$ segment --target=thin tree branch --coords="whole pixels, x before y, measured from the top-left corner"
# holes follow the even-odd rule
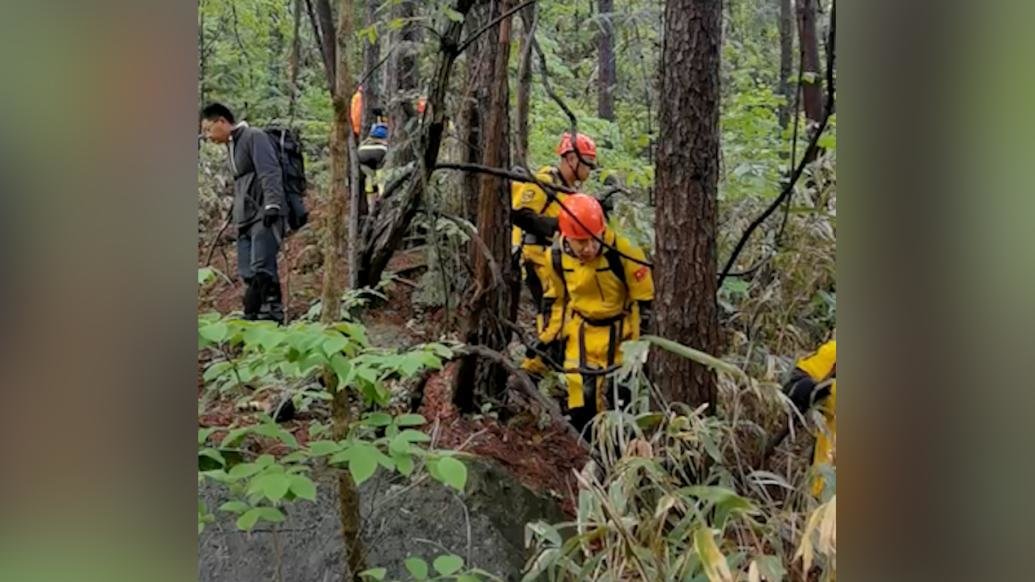
[[[493,277],[493,286],[479,291],[479,295],[486,293],[493,289],[504,285],[503,277],[499,266],[492,254],[491,250],[480,236],[476,228],[466,221],[458,217],[452,215],[440,213],[441,217],[451,221],[455,224],[473,240],[486,259]]]
[[[549,75],[545,55],[535,37],[533,35],[531,42],[540,62],[540,72],[544,87],[548,94],[561,108],[564,111],[570,122],[571,128],[570,132],[573,145],[573,150],[580,162],[590,167],[596,166],[584,158],[576,144],[578,135],[577,126],[577,118],[573,112],[562,99],[553,89],[549,81]]]
[[[328,54],[325,49],[321,32],[312,4],[312,0],[306,0],[307,11],[316,41],[324,67],[325,76],[330,94],[334,96],[334,85],[333,64],[329,60]]]
[[[437,163],[434,169],[447,169],[478,172],[509,179],[519,182],[527,182],[534,183],[544,190],[549,197],[555,197],[554,192],[577,193],[574,189],[544,182],[540,180],[527,169],[523,167],[524,173],[519,173],[472,163]],[[595,240],[604,247],[617,253],[623,258],[639,265],[654,268],[652,263],[629,255],[614,246],[609,244],[598,235],[592,233],[590,229],[559,200],[557,200],[559,207],[565,212]]]
[[[458,55],[460,53],[479,37],[491,29],[504,19],[524,8],[535,3],[538,0],[529,0],[503,13],[461,42],[456,51]]]
[[[540,405],[547,413],[554,422],[564,427],[567,433],[588,448],[588,444],[577,430],[568,422],[564,418],[561,410],[557,403],[542,394],[531,380],[526,372],[514,364],[506,355],[481,345],[468,345],[453,350],[456,355],[474,355],[488,359],[498,364],[508,371],[516,381],[509,384]]]
[[[362,85],[368,80],[370,76],[380,68],[392,55],[398,47],[399,45],[397,44],[391,47],[391,48],[383,58],[370,69],[365,72],[364,73],[357,82],[357,86]]]

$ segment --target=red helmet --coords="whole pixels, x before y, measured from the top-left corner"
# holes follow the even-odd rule
[[[563,207],[558,218],[560,231],[563,236],[570,239],[590,239],[603,234],[606,226],[603,210],[600,204],[594,197],[580,193],[567,196],[561,203]]]
[[[597,155],[595,142],[588,135],[578,132],[574,147],[570,134],[566,132],[562,136],[561,140],[556,149],[557,154],[562,156],[577,149],[579,154],[588,161],[594,162]]]

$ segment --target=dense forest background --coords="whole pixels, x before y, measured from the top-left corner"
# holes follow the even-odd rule
[[[311,223],[285,240],[281,269],[290,326],[273,329],[234,319],[242,287],[234,274],[233,229],[224,228],[232,185],[223,148],[202,144],[199,169],[199,484],[217,482],[237,492],[219,508],[201,503],[199,530],[221,513],[234,513],[241,530],[282,522],[289,502],[316,498],[320,470],[335,476],[348,576],[481,579],[515,575],[464,559],[380,564],[366,540],[357,488],[378,470],[419,481],[421,472],[462,491],[475,470],[454,467],[467,454],[497,460],[534,491],[555,491],[569,523],[530,519],[525,579],[834,579],[835,569],[835,474],[825,466],[826,487],[820,496],[809,495],[812,415],[795,415],[778,386],[795,361],[831,337],[836,323],[836,137],[833,3],[827,0],[575,0],[570,2],[353,0],[199,0],[199,104],[222,101],[252,125],[297,127],[304,139]],[[475,345],[506,357],[520,354],[520,338],[478,332],[483,312],[515,313],[525,325],[531,317],[527,302],[511,309],[512,293],[491,283],[487,261],[509,279],[508,183],[473,167],[536,169],[555,162],[558,136],[574,128],[596,139],[599,166],[582,190],[613,195],[612,226],[650,251],[655,271],[660,301],[656,340],[628,344],[625,371],[642,396],[628,412],[604,416],[602,439],[575,464],[543,415],[526,426],[518,409],[543,405],[511,386],[475,383],[472,410],[454,410],[452,398],[438,393]],[[388,161],[376,179],[384,196],[371,204],[359,194],[347,113],[351,96],[363,84],[363,137],[377,107],[385,109],[392,131]],[[532,475],[496,445],[468,440],[480,432],[554,447],[521,451],[558,474]],[[267,405],[287,393],[300,415],[279,425]],[[599,474],[575,477],[587,458],[597,461]],[[552,389],[548,381],[536,387],[546,400]]]

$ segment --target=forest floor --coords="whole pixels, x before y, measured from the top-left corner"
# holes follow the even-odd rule
[[[497,462],[529,489],[555,499],[567,514],[574,516],[578,490],[574,473],[583,467],[589,459],[586,449],[557,423],[542,423],[531,414],[503,415],[510,418],[503,422],[489,410],[485,414],[461,415],[451,401],[457,362],[450,362],[444,368],[426,377],[417,411],[429,421],[425,428],[437,448],[459,449]],[[386,289],[387,300],[363,310],[359,318],[374,346],[403,347],[441,339],[447,316],[444,309],[421,310],[415,307],[413,296],[423,269],[424,253],[419,248],[397,253],[387,270],[405,275]],[[311,304],[319,298],[322,268],[314,262],[313,246],[303,239],[289,240],[281,253],[280,270],[289,317],[293,319],[307,312]],[[253,399],[225,396],[204,399],[201,378],[204,363],[199,357],[199,426],[204,427],[242,426],[258,422],[259,409],[270,409],[275,392],[260,393]],[[244,285],[234,276],[234,247],[230,244],[214,254],[212,265],[233,280],[218,279],[199,299],[199,312],[217,311],[225,315],[239,309]],[[325,408],[315,407],[282,424],[304,446],[311,438],[309,432],[312,421],[327,422],[329,414]],[[275,455],[286,454],[288,449],[277,440],[258,438],[254,452],[268,452]],[[222,438],[224,431],[216,431],[214,439]]]

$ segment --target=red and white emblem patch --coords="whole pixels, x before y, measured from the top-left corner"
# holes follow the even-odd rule
[[[644,266],[634,272],[634,276],[637,281],[641,281],[647,276],[648,272],[648,267]]]

